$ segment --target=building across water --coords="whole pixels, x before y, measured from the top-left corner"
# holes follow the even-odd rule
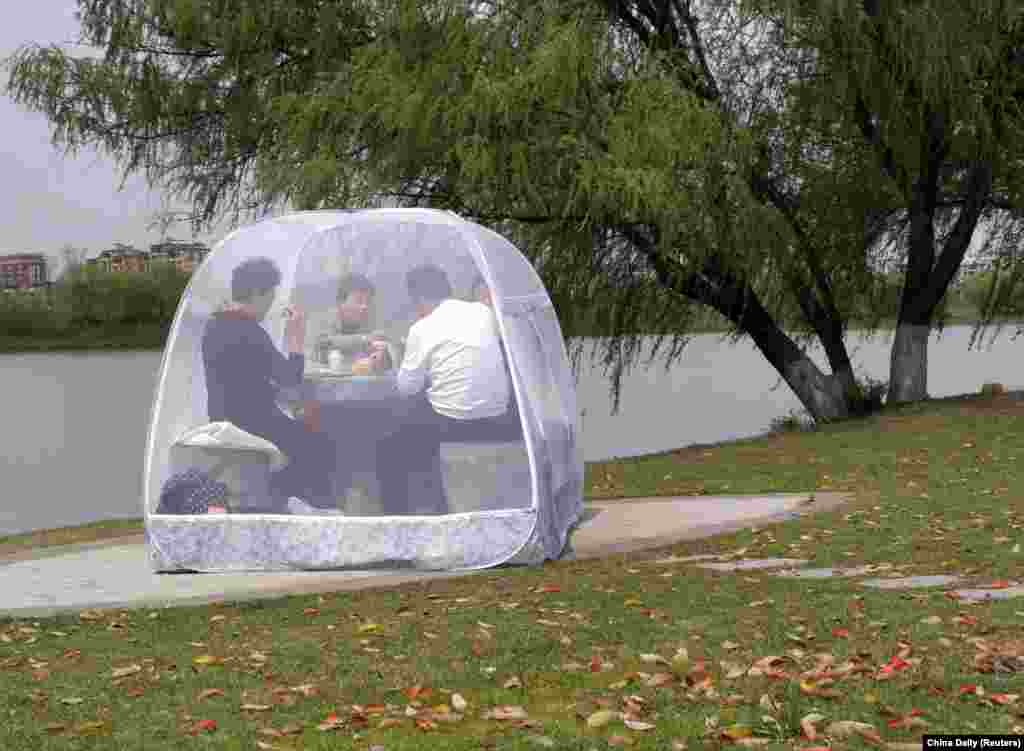
[[[48,281],[46,257],[40,253],[18,253],[0,256],[0,289],[9,290],[38,288],[47,286]]]
[[[87,264],[107,271],[122,272],[143,272],[151,270],[162,264],[173,264],[184,273],[191,274],[201,261],[209,252],[209,248],[202,243],[192,242],[165,241],[151,245],[148,252],[126,245],[118,244],[86,262]]]

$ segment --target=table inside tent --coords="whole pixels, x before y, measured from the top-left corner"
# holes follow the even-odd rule
[[[399,394],[394,372],[376,375],[355,375],[333,372],[316,366],[307,369],[302,386],[281,390],[281,403],[290,412],[297,414],[303,404],[316,403],[319,414],[319,426],[335,443],[338,460],[333,482],[339,507],[349,515],[378,515],[385,512],[378,479],[378,473],[397,470],[387,464],[392,458],[378,456],[377,443],[402,429],[413,401]],[[529,486],[529,462],[518,424],[518,412],[513,406],[505,420],[508,426],[497,436],[484,433],[468,442],[444,438],[441,446],[443,476],[450,512],[527,507],[531,499],[520,490]],[[422,488],[428,485],[428,478],[409,477],[409,488]],[[426,497],[423,501],[429,509],[435,499]]]

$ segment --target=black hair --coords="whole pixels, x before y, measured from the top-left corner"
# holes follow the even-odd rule
[[[372,298],[375,294],[375,287],[371,281],[364,275],[357,273],[349,273],[342,277],[338,285],[337,298],[338,302],[343,302],[352,291],[359,290],[367,291]]]
[[[446,273],[437,266],[430,264],[425,264],[409,270],[406,275],[406,283],[409,296],[416,302],[439,302],[452,296],[452,288]]]
[[[281,275],[275,263],[268,258],[260,257],[246,260],[237,266],[232,272],[231,287],[232,299],[237,302],[247,302],[256,296],[276,288],[281,283]]]

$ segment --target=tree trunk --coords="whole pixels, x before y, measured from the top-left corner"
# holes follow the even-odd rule
[[[930,330],[931,326],[901,321],[897,327],[891,351],[890,379],[887,402],[891,404],[903,402],[919,401],[927,399],[927,355]]]
[[[852,371],[829,376],[822,372],[817,366],[777,324],[767,311],[755,300],[748,304],[741,324],[757,347],[784,379],[804,407],[816,422],[827,422],[848,417],[850,413],[848,394],[845,384],[847,379],[852,380]]]
[[[756,293],[746,281],[729,271],[720,258],[714,255],[707,258],[701,271],[677,274],[669,261],[658,252],[654,242],[631,227],[626,226],[618,228],[649,261],[663,287],[714,309],[737,326],[738,330],[750,336],[755,345],[786,382],[808,412],[816,422],[824,422],[850,417],[850,393],[845,384],[852,381],[852,369],[842,341],[840,325],[825,327],[830,336],[822,340],[831,358],[844,365],[834,377],[824,374],[817,366],[779,326],[777,322],[761,303]]]

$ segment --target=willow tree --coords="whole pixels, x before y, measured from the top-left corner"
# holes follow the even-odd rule
[[[901,367],[923,353],[913,327],[933,312],[944,274],[913,260],[926,235],[912,199],[919,181],[894,179],[892,173],[916,176],[913,119],[915,90],[930,96],[954,55],[971,75],[949,84],[948,93],[975,92],[952,100],[943,132],[958,145],[943,151],[942,183],[958,184],[960,204],[934,205],[935,222],[947,211],[969,219],[993,188],[964,162],[974,141],[1008,147],[991,138],[984,117],[1011,94],[999,51],[1012,46],[1013,18],[981,15],[983,30],[927,48],[938,57],[932,68],[912,57],[925,45],[925,19],[941,15],[940,29],[953,29],[963,15],[935,2],[888,3],[889,11],[846,13],[847,3],[749,4],[676,0],[288,0],[80,0],[83,41],[102,50],[102,57],[74,57],[58,48],[25,48],[11,58],[10,94],[50,117],[56,141],[70,148],[98,144],[135,171],[193,200],[197,222],[282,202],[301,208],[361,204],[386,195],[401,202],[452,208],[515,233],[527,244],[565,319],[578,316],[599,327],[616,394],[619,376],[641,353],[638,324],[672,333],[655,344],[666,365],[678,357],[696,307],[711,307],[753,341],[816,419],[844,416],[855,402],[853,368],[842,338],[849,320],[877,314],[879,238],[899,237],[900,222],[908,223],[911,249],[896,349]],[[823,374],[802,348],[812,338],[822,342],[832,372]],[[999,126],[1011,134],[1015,113],[1003,105]],[[893,378],[895,399],[918,395]],[[892,106],[885,105],[886,86],[896,88]],[[871,72],[890,64],[889,78]]]
[[[903,261],[904,281],[891,360],[889,399],[897,402],[926,397],[928,337],[937,311],[972,242],[987,219],[989,223],[988,249],[999,257],[1016,253],[1018,233],[1004,231],[1020,208],[1024,148],[1021,105],[1024,101],[1024,21],[1021,4],[1011,0],[883,2],[872,0],[859,2],[755,0],[750,6],[771,15],[784,30],[786,39],[816,51],[818,75],[803,92],[809,110],[828,114],[873,154],[872,184],[889,196],[879,207],[889,217]]]

